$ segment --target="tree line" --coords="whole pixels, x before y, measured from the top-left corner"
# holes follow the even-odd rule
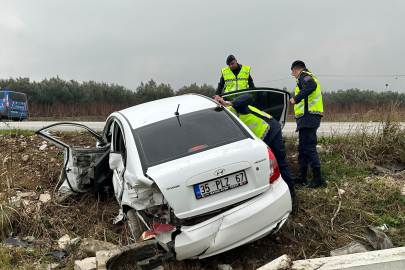
[[[133,91],[121,85],[111,83],[90,81],[80,83],[74,80],[65,81],[57,76],[49,79],[45,79],[38,82],[32,81],[28,78],[9,78],[0,80],[0,88],[3,90],[8,90],[26,93],[30,104],[51,106],[59,104],[66,105],[78,104],[81,105],[90,105],[96,103],[107,103],[117,105],[121,104],[125,106],[138,104],[158,99],[190,93],[195,93],[210,97],[215,94],[215,88],[211,85],[204,84],[199,86],[195,83],[181,88],[175,91],[169,84],[157,83],[152,79],[146,83],[142,83]],[[329,92],[323,92],[323,100],[325,104],[331,104],[343,107],[359,104],[366,106],[381,106],[393,103],[398,103],[403,106],[405,105],[405,93],[401,93],[389,91],[379,92],[371,90],[362,90],[355,88],[344,90],[340,90]]]

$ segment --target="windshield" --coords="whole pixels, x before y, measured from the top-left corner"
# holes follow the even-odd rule
[[[26,95],[24,93],[10,92],[9,95],[10,95],[10,99],[16,102],[26,102],[27,100]]]
[[[135,141],[140,151],[141,158],[147,167],[153,166],[179,158],[241,140],[246,139],[248,136],[238,123],[224,110],[219,112],[212,109],[207,109],[172,118],[151,124],[134,130]]]

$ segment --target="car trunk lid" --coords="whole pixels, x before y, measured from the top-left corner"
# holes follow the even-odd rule
[[[239,202],[260,194],[269,188],[269,180],[270,168],[268,154],[266,145],[262,142],[254,139],[247,139],[236,142],[188,156],[151,167],[147,171],[148,176],[152,178],[159,187],[177,217],[182,219],[204,214]],[[217,191],[217,193],[199,197],[198,190],[200,186],[206,184]],[[204,194],[203,190],[203,186],[199,192]],[[238,177],[243,182],[237,182]]]

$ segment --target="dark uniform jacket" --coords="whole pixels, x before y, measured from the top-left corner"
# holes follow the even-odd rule
[[[218,88],[217,88],[215,93],[216,95],[220,95],[224,89],[225,86],[225,82],[222,74],[221,75],[220,82],[218,84]],[[242,65],[240,64],[238,64],[238,67],[234,70],[232,70],[233,74],[237,77],[241,69]],[[249,75],[248,82],[249,88],[253,88],[255,87],[253,81],[253,80],[250,74]]]
[[[312,92],[316,90],[317,85],[313,78],[307,74],[301,72],[299,78],[298,82],[298,86],[300,90],[298,94],[294,98],[295,102],[298,103],[305,99],[304,115],[301,117],[296,119],[297,126],[297,130],[304,128],[319,128],[322,116],[320,115],[310,114],[308,111],[308,97]],[[308,71],[308,69],[304,69],[304,71]]]

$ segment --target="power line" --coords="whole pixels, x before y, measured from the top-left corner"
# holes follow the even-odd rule
[[[316,75],[316,77],[405,77],[405,75]],[[259,82],[255,84],[258,84],[270,82],[285,80],[290,79],[296,79],[293,77],[287,77],[289,78],[276,79],[274,80]]]
[[[404,77],[405,75],[316,75],[316,77]]]

